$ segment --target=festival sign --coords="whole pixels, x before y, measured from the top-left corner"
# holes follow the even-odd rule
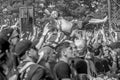
[[[21,24],[21,33],[22,31],[25,35],[23,36],[26,37],[30,34],[33,34],[33,30],[34,18],[34,13],[33,15],[34,11],[32,10],[34,10],[32,6],[28,6],[30,7],[20,7],[19,12],[19,17],[21,21],[20,20]]]

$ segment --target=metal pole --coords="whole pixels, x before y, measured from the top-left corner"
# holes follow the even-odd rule
[[[112,27],[111,22],[111,0],[107,0],[108,4],[108,10],[109,22],[109,29],[110,31]]]
[[[24,6],[24,0],[22,0],[23,4]]]

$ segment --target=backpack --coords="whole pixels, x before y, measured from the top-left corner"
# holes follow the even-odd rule
[[[24,79],[24,80],[31,80],[35,72],[36,72],[37,69],[39,68],[42,68],[46,72],[43,74],[44,77],[42,77],[43,80],[53,80],[52,76],[51,76],[50,72],[48,71],[49,70],[42,66],[41,65],[32,64],[30,67],[31,68],[27,75],[28,77],[27,78],[24,78],[24,76],[22,74],[20,80],[23,80]],[[26,71],[30,69],[26,69]],[[24,72],[23,73],[24,74]],[[27,73],[27,72],[26,73]]]
[[[15,74],[8,79],[9,80],[20,80],[20,76],[22,73],[23,72],[31,65],[35,63],[31,62],[28,62],[27,64],[23,66],[20,70],[17,71],[17,74]]]
[[[26,63],[21,69],[18,69],[18,74],[14,74],[13,76],[8,79],[9,80],[23,80],[26,73],[27,73],[27,69],[28,71],[30,67],[31,68],[28,74],[26,75],[30,76],[24,79],[26,80],[31,80],[33,75],[34,75],[35,71],[39,68],[41,68],[45,70],[45,73],[44,80],[53,80],[53,79],[50,75],[49,71],[47,69],[40,65],[36,65],[36,63],[30,62]]]

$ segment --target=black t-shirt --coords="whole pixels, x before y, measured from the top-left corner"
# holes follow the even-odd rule
[[[56,76],[59,80],[63,79],[64,78],[70,78],[71,72],[71,70],[69,64],[62,61],[60,61],[55,65],[54,69]]]

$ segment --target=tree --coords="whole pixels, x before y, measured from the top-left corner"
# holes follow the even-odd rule
[[[63,18],[64,17],[68,17],[75,18],[80,20],[84,20],[89,16],[91,16],[95,18],[102,18],[106,16],[107,14],[108,16],[108,5],[107,0],[24,0],[25,5],[26,4],[33,5],[34,3],[35,11],[35,19],[39,20],[43,18],[44,18],[44,10],[49,7],[50,4],[55,5],[54,10],[60,11],[58,12],[62,13]],[[23,0],[0,0],[0,13],[1,13],[3,18],[8,15],[10,15],[14,16],[14,13],[19,14],[19,7],[23,6]],[[120,8],[119,10],[120,4],[120,0],[111,0],[111,20],[110,18],[111,22],[111,24],[114,28],[115,27],[120,25]],[[6,8],[8,9],[8,10],[5,15],[2,11]],[[41,8],[40,4],[43,3],[45,5],[44,8]],[[108,27],[110,26],[108,24],[104,24]],[[18,17],[17,15],[16,17]]]

